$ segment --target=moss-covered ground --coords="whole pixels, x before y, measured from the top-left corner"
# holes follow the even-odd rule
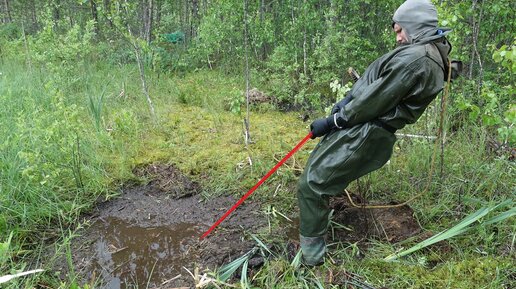
[[[236,100],[243,97],[243,79],[211,71],[201,71],[181,76],[149,74],[150,93],[156,109],[156,117],[152,117],[139,85],[138,73],[134,67],[108,68],[102,66],[85,68],[80,82],[65,86],[43,72],[24,73],[20,63],[4,62],[0,79],[1,121],[0,134],[0,234],[0,276],[38,266],[38,252],[48,244],[63,245],[68,240],[67,230],[98,201],[117,197],[120,186],[129,181],[140,181],[132,174],[134,167],[151,163],[173,164],[192,179],[201,184],[205,199],[222,194],[242,195],[251,187],[307,134],[310,121],[325,112],[312,112],[308,122],[301,120],[306,111],[280,112],[270,104],[253,104],[250,110],[250,129],[252,144],[245,146],[244,139],[245,106],[238,114],[230,111]],[[364,240],[365,246],[354,244],[338,244],[330,249],[331,260],[319,268],[293,268],[284,256],[269,261],[248,279],[253,288],[313,288],[320,285],[326,288],[339,287],[326,279],[338,272],[352,272],[375,288],[512,288],[516,287],[515,257],[515,220],[511,218],[499,223],[475,228],[459,236],[416,252],[395,262],[387,262],[382,259],[397,250],[415,245],[417,238],[396,245],[376,240]],[[425,234],[445,230],[482,206],[492,205],[515,196],[515,164],[504,154],[496,155],[488,150],[488,132],[471,124],[447,130],[443,164],[438,151],[428,192],[410,204]],[[389,165],[350,185],[350,190],[361,194],[374,203],[401,202],[426,189],[434,147],[433,142],[423,139],[400,137]],[[296,216],[296,180],[317,140],[309,142],[252,196],[267,205],[288,216]],[[416,126],[405,129],[403,133],[435,135],[439,111],[433,105]],[[30,288],[53,276],[52,271],[45,274],[8,283],[8,288]],[[260,237],[264,243],[273,242],[274,238],[264,233]],[[71,284],[65,279],[60,287],[68,288]],[[279,228],[282,222],[276,221],[270,225]]]

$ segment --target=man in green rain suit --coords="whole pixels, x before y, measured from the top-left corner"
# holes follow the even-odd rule
[[[298,185],[298,198],[300,210],[300,242],[304,264],[311,266],[323,264],[326,249],[325,238],[329,221],[329,197],[341,195],[350,182],[383,166],[390,159],[396,138],[394,132],[408,124],[414,123],[443,88],[448,72],[448,57],[451,47],[445,36],[450,30],[437,27],[438,20],[435,6],[428,0],[408,0],[398,8],[393,17],[393,28],[396,34],[397,48],[374,61],[366,70],[363,75],[353,86],[348,96],[335,105],[329,117],[315,120],[310,126],[314,137],[323,137],[312,152]]]

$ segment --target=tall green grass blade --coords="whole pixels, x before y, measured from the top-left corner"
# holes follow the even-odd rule
[[[8,259],[8,253],[11,242],[13,236],[13,232],[11,231],[8,238],[6,242],[0,242],[0,266],[2,266]]]
[[[299,250],[294,258],[291,263],[291,266],[297,269],[298,268],[300,267],[301,263],[302,252],[303,251]]]
[[[270,250],[261,240],[256,237],[256,235],[252,234],[250,234],[252,238],[256,241],[259,246],[270,254],[270,255],[275,256],[273,252],[271,251]]]
[[[102,109],[105,90],[101,93],[100,97],[93,97],[92,95],[88,95],[89,101],[89,107],[94,119],[95,125],[97,131],[100,131],[102,116]]]
[[[514,214],[514,212],[515,208],[512,208],[512,209],[508,211],[490,219],[488,221],[482,222],[483,226],[492,224],[498,222],[503,221],[503,220],[508,218]],[[509,206],[513,206],[514,202],[510,199],[504,201],[497,205],[488,208],[489,212],[493,211],[499,208],[503,208]],[[466,227],[456,233],[455,235],[458,235],[463,233],[473,228],[474,227]],[[513,211],[512,215],[511,215],[510,211]]]
[[[426,247],[436,243],[453,237],[463,233],[471,229],[470,225],[475,222],[479,220],[495,209],[513,204],[512,200],[507,200],[499,204],[491,207],[485,207],[480,209],[464,218],[461,222],[449,229],[441,232],[423,241],[408,249],[398,253],[392,254],[384,258],[385,261],[392,261],[400,257],[402,257]],[[511,213],[512,209],[496,217],[489,220],[489,224],[503,220],[511,216],[514,212]]]
[[[320,280],[319,279],[318,275],[317,277],[312,271],[312,273],[314,277],[315,278],[311,278],[309,279],[314,285],[315,283],[316,288],[323,289],[324,289],[324,287]],[[313,285],[309,288],[313,288],[314,287]]]
[[[68,267],[69,267],[70,273],[68,274],[70,279],[70,283],[73,284],[76,282],[76,278],[77,278],[75,271],[75,267],[73,263],[73,254],[71,248],[71,240],[76,236],[70,229],[68,232],[68,236],[64,239],[64,243],[66,255],[66,259]]]
[[[242,266],[241,279],[240,284],[241,282],[241,287],[242,289],[246,289],[250,288],[247,276],[248,263],[249,259],[248,260],[247,258]]]
[[[252,256],[253,256],[256,251],[256,248],[254,248],[242,256],[233,261],[232,262],[221,267],[218,272],[218,280],[223,281],[221,282],[226,282],[236,271],[241,266]]]
[[[500,222],[513,216],[516,215],[516,207],[513,207],[513,208],[498,215],[484,222],[483,221],[483,225],[489,225]]]
[[[146,289],[148,288],[152,288],[150,286],[151,278],[155,269],[156,266],[159,259],[157,259],[154,263],[153,267],[152,268],[148,277],[147,283],[146,285]]]

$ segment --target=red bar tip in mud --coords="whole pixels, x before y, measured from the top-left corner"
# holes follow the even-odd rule
[[[236,203],[218,220],[200,237],[200,240],[204,239],[207,236],[228,216],[239,206],[267,179],[282,165],[309,140],[312,136],[312,132],[310,132],[281,160],[263,177]]]

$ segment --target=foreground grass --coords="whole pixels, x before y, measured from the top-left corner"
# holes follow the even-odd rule
[[[230,102],[241,95],[243,80],[215,72],[201,71],[181,77],[148,75],[158,117],[156,122],[150,117],[147,105],[139,87],[137,70],[131,66],[115,69],[92,63],[81,69],[73,85],[55,81],[42,70],[27,74],[23,63],[3,62],[0,78],[0,99],[4,105],[0,109],[0,243],[7,244],[7,236],[14,235],[0,258],[0,275],[39,266],[38,249],[51,242],[62,245],[69,241],[68,228],[97,201],[117,197],[119,185],[134,178],[132,171],[135,166],[158,162],[173,164],[202,185],[206,199],[221,194],[240,195],[248,189],[299,141],[307,134],[307,126],[296,112],[282,113],[265,106],[254,106],[251,113],[251,136],[254,143],[248,147],[243,144],[243,116],[229,112]],[[510,288],[515,274],[510,262],[514,255],[515,221],[509,218],[505,223],[479,229],[447,242],[444,248],[436,245],[394,263],[383,262],[383,258],[400,248],[411,246],[411,241],[395,245],[374,241],[368,242],[364,260],[356,258],[357,247],[347,244],[331,249],[332,256],[345,262],[341,265],[328,264],[316,270],[294,268],[285,260],[272,260],[253,277],[252,285],[263,288],[311,288],[324,283],[324,277],[331,272],[347,270],[360,275],[371,285],[396,288]],[[485,149],[486,134],[481,128],[469,127],[455,132],[447,138],[444,164],[438,161],[427,193],[410,204],[424,230],[435,232],[445,229],[486,203],[496,203],[513,196],[515,191],[514,162],[488,155]],[[361,184],[353,183],[351,189],[371,200],[382,202],[406,200],[426,187],[434,143],[424,140],[401,138],[398,143],[390,164],[362,179]],[[304,164],[316,141],[311,141],[252,196],[267,205],[272,205],[287,215],[296,215],[295,185],[298,171]],[[436,114],[427,114],[418,125],[406,130],[410,133],[432,133],[436,126]],[[36,276],[8,283],[11,288],[31,287],[52,275]],[[274,237],[266,234],[260,237],[266,242],[273,241]],[[50,282],[66,289],[71,283]],[[441,165],[445,174],[439,177]]]

